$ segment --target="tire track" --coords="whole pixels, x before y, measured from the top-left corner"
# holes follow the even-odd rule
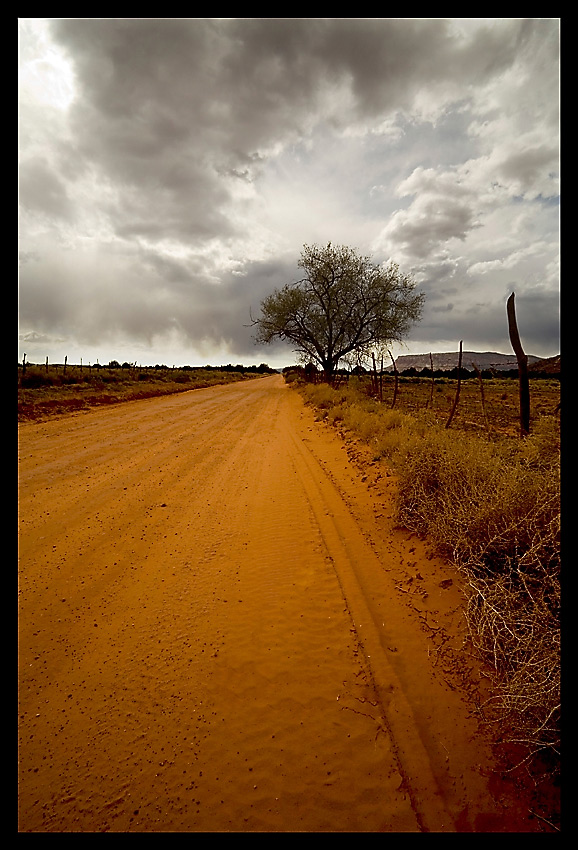
[[[370,670],[380,705],[381,722],[391,735],[402,775],[419,824],[422,831],[446,832],[454,830],[452,817],[444,802],[432,765],[404,690],[388,657],[387,636],[368,604],[369,593],[360,585],[358,565],[363,562],[365,572],[380,573],[381,566],[347,507],[322,468],[304,442],[297,440],[292,433],[292,443],[302,482],[339,582]]]

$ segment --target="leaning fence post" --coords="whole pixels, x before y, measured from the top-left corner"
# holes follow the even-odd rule
[[[515,309],[515,295],[513,292],[508,299],[507,304],[508,327],[511,344],[516,355],[518,367],[519,389],[520,421],[520,429],[522,438],[530,433],[530,404],[529,383],[527,363],[528,359],[522,348],[518,330]]]

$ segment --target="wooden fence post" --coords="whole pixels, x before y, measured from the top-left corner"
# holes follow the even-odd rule
[[[398,391],[398,373],[395,361],[392,354],[388,348],[388,352],[393,364],[394,374],[395,379],[393,400],[392,401],[391,408],[393,409],[395,405],[397,397]]]
[[[376,397],[378,393],[378,378],[377,373],[375,353],[372,352],[373,368],[372,379],[373,393]]]
[[[527,363],[528,361],[527,357],[523,350],[519,335],[515,311],[515,295],[513,292],[508,299],[507,304],[508,327],[511,344],[516,355],[518,367],[519,389],[520,423],[520,430],[522,438],[530,433],[530,404],[529,383]]]
[[[457,408],[460,394],[461,380],[462,349],[462,345],[463,341],[461,339],[460,342],[458,364],[458,375],[456,393],[453,406],[445,427],[447,430],[450,426]]]
[[[434,389],[435,381],[434,374],[433,357],[430,351],[430,357],[431,379],[431,386],[429,404],[433,411]]]
[[[472,365],[478,378],[481,396],[481,403],[483,416],[487,431],[490,432],[490,427],[485,404],[485,398],[483,382],[483,378],[480,370],[474,362]]]

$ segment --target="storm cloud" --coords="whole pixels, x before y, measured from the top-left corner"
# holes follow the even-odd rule
[[[441,350],[462,338],[467,348],[508,350],[504,300],[515,289],[525,349],[542,357],[558,353],[558,150],[559,20],[553,19],[24,19],[20,21],[20,328],[19,357],[90,358],[190,363],[229,360],[284,365],[293,359],[289,349],[255,349],[250,325],[264,296],[295,278],[302,244],[334,242],[350,245],[380,262],[394,261],[415,277],[427,297],[423,320],[413,331],[402,353]]]

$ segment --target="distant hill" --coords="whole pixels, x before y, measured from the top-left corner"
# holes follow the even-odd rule
[[[474,364],[479,370],[490,369],[501,371],[517,369],[517,363],[515,354],[507,355],[494,352],[485,352],[463,351],[462,356],[462,368],[472,370]],[[396,367],[399,372],[412,368],[420,371],[425,368],[431,368],[430,353],[417,355],[400,355],[395,361]],[[448,371],[457,367],[459,352],[433,353],[432,356],[434,370]],[[528,355],[528,361],[529,369],[541,371],[540,366],[547,360],[532,355]],[[559,365],[560,357],[555,358],[546,359],[558,362],[558,368],[550,370],[559,372]],[[387,366],[387,371],[393,371],[393,366]]]
[[[532,373],[539,372],[545,374],[552,374],[559,375],[561,370],[560,362],[561,360],[560,355],[549,358],[544,358],[535,363],[529,364],[529,372]]]

